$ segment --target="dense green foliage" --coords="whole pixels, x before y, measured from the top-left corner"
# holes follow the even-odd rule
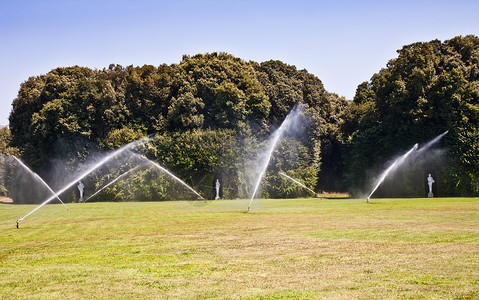
[[[371,170],[379,171],[393,156],[403,153],[416,143],[423,143],[449,129],[449,133],[442,140],[439,147],[448,149],[448,153],[437,157],[427,157],[404,173],[398,183],[401,187],[402,196],[425,195],[425,179],[428,173],[434,173],[438,180],[438,192],[442,195],[464,195],[477,194],[479,190],[478,178],[479,160],[479,38],[474,36],[454,38],[444,42],[436,40],[424,43],[416,43],[405,46],[400,50],[397,58],[389,61],[388,65],[368,81],[359,85],[353,103],[349,108],[348,119],[344,124],[344,134],[349,137],[347,141],[349,150],[345,156],[347,169],[347,177],[352,187],[360,188],[367,184]]]
[[[271,134],[281,123],[294,106],[298,104],[304,107],[308,120],[297,134],[288,137],[300,152],[287,158],[296,160],[268,172],[283,171],[298,175],[313,188],[318,184],[336,185],[342,174],[331,177],[332,169],[341,162],[333,152],[340,139],[339,129],[346,101],[334,94],[326,92],[320,80],[307,72],[275,60],[262,63],[248,62],[224,53],[212,53],[190,57],[185,55],[179,64],[140,67],[112,65],[107,69],[97,70],[81,67],[57,68],[44,75],[29,78],[22,86],[14,102],[10,120],[13,146],[18,147],[25,162],[51,183],[58,174],[53,163],[61,159],[65,164],[64,169],[74,172],[94,153],[116,148],[147,134],[155,134],[156,138],[145,153],[149,158],[157,161],[204,194],[211,196],[215,178],[221,178],[222,194],[229,198],[250,196],[251,173],[245,166],[249,163],[254,164],[254,158]],[[300,195],[301,188],[296,187],[294,191],[278,190],[272,187],[275,196]],[[115,171],[110,170],[102,175],[95,175],[95,186],[106,181]],[[161,196],[160,188],[155,188],[154,196],[159,199],[167,199],[165,195]],[[321,161],[326,161],[323,177],[320,172]],[[136,194],[136,187],[129,192]],[[271,192],[264,188],[266,196]]]
[[[296,130],[285,134],[275,151],[262,185],[262,195],[269,197],[288,197],[305,196],[308,192],[278,175],[283,171],[317,191],[349,191],[363,195],[369,192],[374,179],[396,158],[417,143],[421,146],[446,130],[450,131],[434,148],[413,160],[386,180],[375,196],[421,196],[427,193],[426,176],[431,172],[436,180],[433,191],[439,195],[478,195],[479,189],[479,38],[475,36],[458,37],[442,42],[437,40],[404,46],[388,64],[368,81],[359,85],[352,102],[326,91],[318,77],[279,61],[247,62],[226,53],[215,53],[184,56],[179,64],[140,67],[112,65],[107,69],[97,70],[81,67],[57,68],[44,75],[29,78],[21,87],[10,117],[10,132],[2,128],[0,149],[2,153],[20,153],[23,160],[50,183],[59,186],[58,177],[69,178],[99,153],[114,149],[147,135],[155,137],[139,151],[150,159],[165,167],[208,198],[214,197],[214,181],[221,180],[221,195],[226,198],[251,197],[261,159],[272,135],[296,105],[304,110],[304,118],[296,122]],[[98,200],[165,200],[186,197],[173,182],[153,168],[145,167],[106,190]],[[86,179],[86,191],[91,193],[139,163],[129,160],[97,171]],[[78,199],[75,191],[70,191],[71,198]]]
[[[8,188],[10,182],[12,181],[11,174],[12,173],[10,167],[9,160],[6,156],[1,154],[7,154],[18,155],[18,150],[11,146],[11,140],[12,138],[11,133],[8,127],[1,127],[0,129],[0,190],[0,196],[8,196],[9,193]]]

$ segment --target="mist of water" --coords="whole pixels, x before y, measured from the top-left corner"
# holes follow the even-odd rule
[[[81,180],[88,175],[113,158],[119,155],[125,151],[130,149],[136,146],[140,143],[148,139],[148,137],[144,137],[125,145],[106,156],[87,170],[80,175],[69,183],[67,184],[53,196],[47,199],[23,217],[17,220],[17,228],[19,223],[39,209],[57,197],[56,195],[60,195],[71,187],[76,183]]]
[[[434,145],[440,141],[448,132],[449,131],[446,131],[444,132],[428,142],[416,151],[416,156],[423,154],[424,152],[428,150]]]
[[[312,193],[316,195],[316,192],[315,192],[311,189],[307,187],[307,186],[295,179],[289,176],[282,172],[279,172],[279,174],[285,177],[294,182],[302,187],[306,189]]]
[[[448,132],[447,130],[441,134],[437,136],[418,149],[418,144],[415,144],[414,147],[398,159],[393,162],[378,178],[374,187],[372,191],[367,198],[367,202],[372,195],[385,179],[392,171],[398,168],[409,158],[409,160],[413,160],[427,151],[434,145],[440,141]]]
[[[119,180],[125,177],[129,174],[133,172],[142,166],[143,165],[137,165],[137,166],[123,173],[108,183],[98,190],[84,201],[85,203],[90,199],[92,198],[105,189]]]
[[[65,204],[59,197],[51,188],[38,174],[34,172],[27,166],[18,158],[14,155],[10,155],[20,164],[20,166],[35,178],[51,192],[55,198],[57,198],[63,205],[66,209],[67,211],[68,209],[68,208]]]
[[[260,172],[255,185],[248,207],[248,211],[250,211],[253,200],[258,190],[260,185],[268,166],[271,159],[273,153],[276,148],[278,142],[281,137],[286,129],[292,125],[294,120],[298,117],[300,112],[302,113],[301,107],[296,106],[288,115],[273,135],[271,144],[266,153],[266,155],[262,165],[261,164]]]
[[[412,148],[398,159],[393,162],[379,177],[375,184],[373,189],[367,198],[368,203],[370,201],[369,200],[373,194],[392,170],[396,169],[401,166],[410,154],[418,148],[418,144],[415,144]]]
[[[150,160],[144,156],[139,154],[135,154],[143,160],[155,167],[180,183],[199,197],[199,199],[204,200],[205,200],[202,196],[191,187],[183,181],[168,170],[160,165],[158,163],[151,160]]]

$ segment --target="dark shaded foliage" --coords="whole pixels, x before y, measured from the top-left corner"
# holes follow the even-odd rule
[[[77,66],[55,69],[46,74],[30,78],[22,84],[18,96],[13,102],[13,109],[10,116],[11,146],[18,148],[25,162],[51,183],[58,174],[57,161],[64,161],[66,171],[75,172],[92,154],[117,148],[144,135],[155,134],[157,138],[146,152],[150,159],[158,161],[197,189],[211,196],[212,183],[217,178],[222,179],[222,192],[225,197],[248,197],[246,162],[258,151],[261,144],[281,123],[294,106],[301,102],[310,121],[292,143],[299,152],[295,157],[304,163],[291,163],[287,166],[294,169],[274,168],[296,174],[314,187],[317,182],[337,187],[341,177],[340,156],[342,135],[339,130],[347,102],[336,95],[326,92],[320,80],[307,72],[278,61],[259,63],[247,62],[226,53],[211,53],[184,57],[179,64],[140,67],[112,65],[100,71]],[[156,182],[140,183],[136,175],[136,185],[144,187],[145,194],[142,199],[168,199]],[[125,193],[111,188],[107,199],[130,198]],[[96,186],[112,174],[96,175]],[[288,195],[275,187],[274,195],[279,197]],[[320,173],[321,160],[326,161],[326,173]],[[129,189],[138,194],[139,190],[130,183]],[[321,185],[320,190],[329,188]]]
[[[359,85],[352,105],[348,109],[348,118],[343,127],[344,134],[347,138],[348,150],[345,155],[346,177],[352,190],[367,187],[370,179],[387,165],[388,160],[404,152],[417,142],[424,143],[446,130],[450,131],[437,147],[449,150],[439,158],[425,157],[408,171],[403,171],[395,182],[396,189],[384,189],[382,195],[398,195],[397,190],[401,190],[400,196],[422,196],[426,194],[425,180],[429,172],[438,178],[438,195],[477,195],[479,191],[478,179],[479,157],[478,139],[479,127],[479,38],[475,36],[464,36],[441,42],[437,40],[425,43],[416,43],[405,46],[398,52],[398,57],[390,61],[386,67],[372,77],[370,81]]]

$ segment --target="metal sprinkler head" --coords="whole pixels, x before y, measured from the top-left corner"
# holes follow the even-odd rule
[[[16,228],[18,229],[19,228],[19,224],[20,220],[17,220],[16,223]]]

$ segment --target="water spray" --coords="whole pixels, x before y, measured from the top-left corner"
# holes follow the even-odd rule
[[[14,155],[7,154],[9,155],[7,156],[12,156],[18,163],[32,175],[40,181],[63,205],[68,212],[68,208],[65,204],[59,197],[59,195],[54,192],[51,188],[38,174],[34,172],[29,168],[18,158]],[[18,227],[18,221],[17,223],[17,229]]]
[[[281,125],[274,134],[274,136],[270,147],[267,152],[266,158],[261,168],[261,171],[258,178],[252,195],[248,207],[248,212],[250,211],[253,200],[257,192],[270,161],[273,153],[279,140],[283,133],[286,128],[299,111],[300,107],[296,106],[287,116]]]
[[[427,150],[435,144],[443,137],[449,132],[447,131],[444,132],[436,137],[430,141],[428,142],[417,151],[417,155],[419,155],[426,151]]]
[[[313,190],[309,188],[305,185],[297,180],[289,176],[282,172],[279,172],[279,174],[285,177],[299,185],[304,188],[311,192],[315,195],[317,195],[317,193],[313,191]]]
[[[398,159],[393,162],[380,176],[376,182],[376,183],[372,191],[366,199],[369,204],[369,200],[373,194],[377,189],[392,170],[399,167],[406,159],[410,154],[418,148],[418,144],[416,143],[412,148]]]
[[[199,197],[199,199],[203,200],[207,200],[203,197],[191,187],[172,173],[160,165],[156,162],[149,159],[142,155],[135,153],[133,154],[135,154],[143,160],[157,168],[173,178],[174,179],[181,183],[181,184],[187,188]]]
[[[105,157],[92,167],[83,173],[68,184],[55,194],[60,195],[75,184],[75,183],[79,181],[88,175],[114,157],[115,157],[127,150],[137,145],[141,142],[150,136],[146,136],[135,141],[129,143],[114,151]],[[49,198],[42,203],[26,215],[23,217],[17,220],[17,228],[19,227],[19,223],[39,209],[57,197],[55,196]]]
[[[251,199],[248,206],[248,211],[249,213],[254,198],[256,194],[262,179],[271,159],[272,154],[280,137],[282,133],[282,129],[283,125],[281,125],[281,126],[277,131],[274,136],[272,144],[267,153],[267,158],[264,163],[262,167],[261,172],[256,183]]]
[[[123,173],[119,176],[98,190],[83,202],[86,203],[87,201],[95,196],[106,188],[113,184],[119,180],[126,176],[137,169],[143,165],[137,165],[137,166]]]
[[[444,132],[425,144],[425,145],[418,149],[418,144],[415,144],[414,147],[398,159],[390,166],[383,172],[377,181],[375,187],[367,198],[367,202],[369,202],[369,200],[372,195],[387,176],[394,168],[396,168],[400,167],[411,153],[415,151],[415,157],[419,156],[420,155],[425,151],[427,150],[435,144],[443,137],[449,132],[447,131]]]

